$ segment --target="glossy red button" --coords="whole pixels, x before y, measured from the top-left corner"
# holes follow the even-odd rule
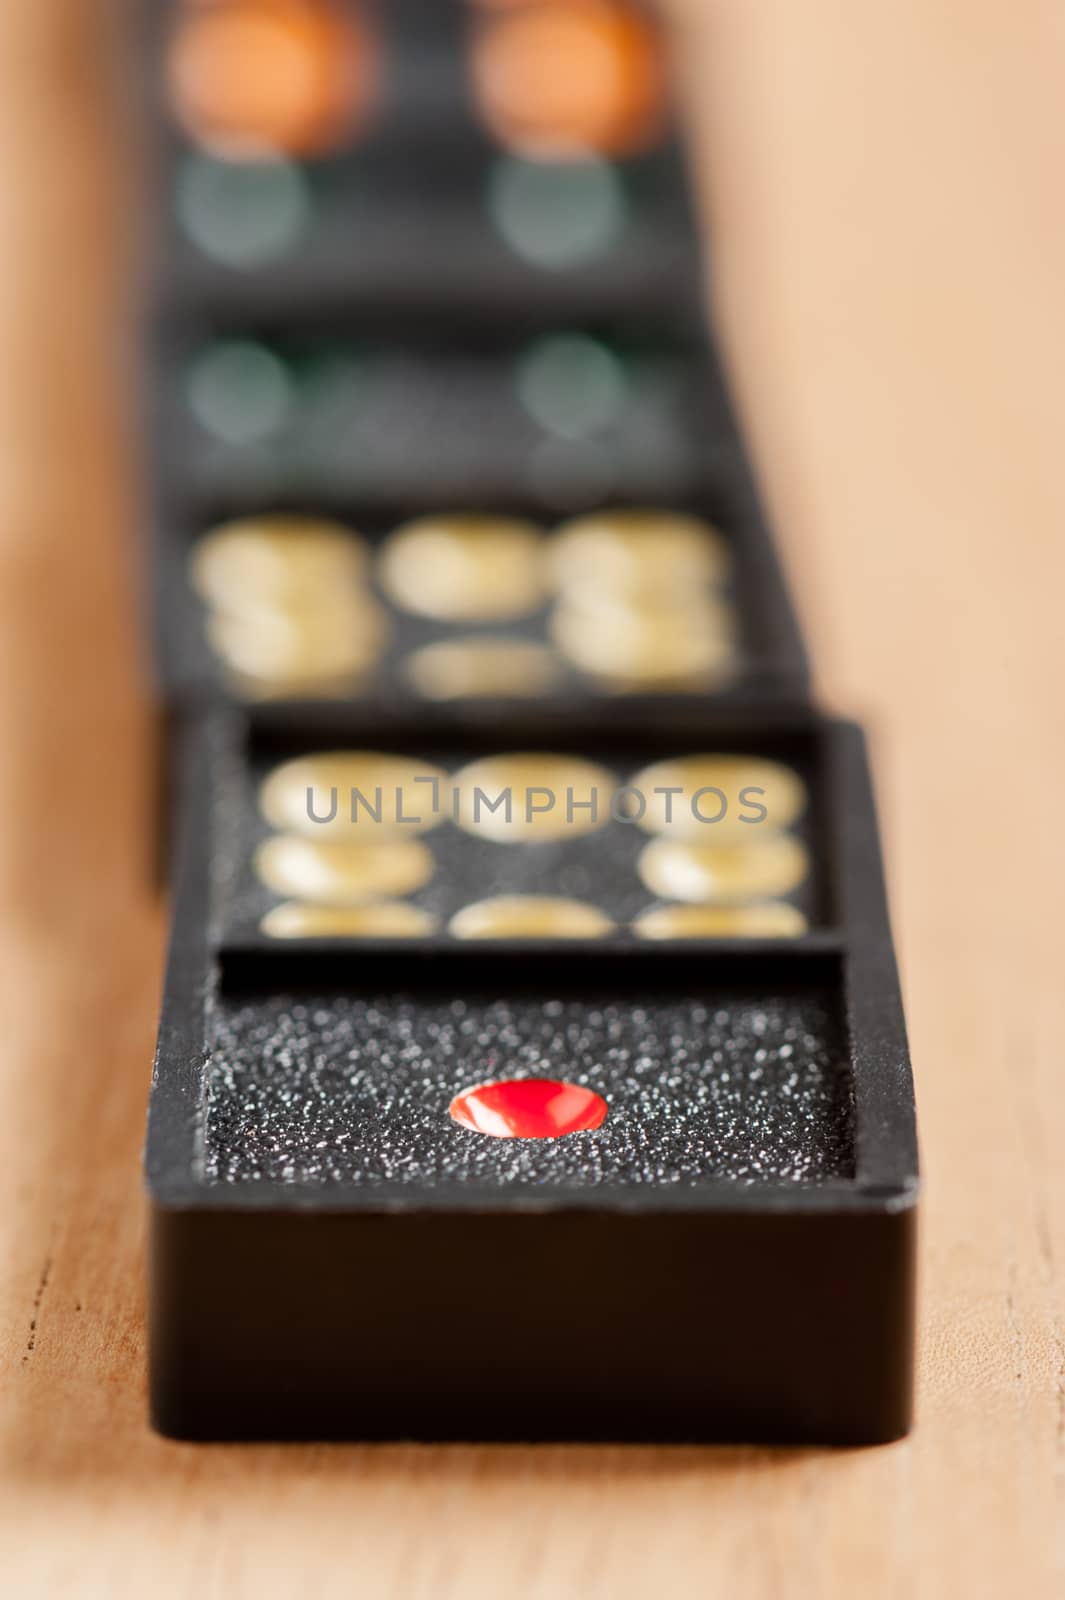
[[[604,1099],[589,1089],[563,1081],[543,1078],[528,1078],[517,1080],[505,1080],[478,1085],[464,1091],[453,1099],[449,1108],[450,1117],[462,1127],[490,1136],[508,1138],[552,1138],[600,1127],[609,1109]]]

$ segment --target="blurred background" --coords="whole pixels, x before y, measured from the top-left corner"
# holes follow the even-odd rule
[[[150,873],[159,723],[152,683],[140,313],[156,153],[145,148],[134,6],[38,1],[0,11],[0,998],[8,1114],[1,1127],[5,1497],[19,1520],[25,1578],[53,1585],[74,1565],[111,1575],[109,1591],[191,1586],[190,1539],[222,1589],[238,1592],[278,1571],[320,1580],[353,1558],[386,1592],[493,1593],[493,1575],[521,1554],[529,1592],[641,1593],[671,1562],[678,1582],[727,1578],[735,1592],[769,1593],[783,1563],[797,1591],[1050,1593],[1059,1433],[1063,1189],[1059,906],[1062,792],[1060,375],[1065,371],[1065,43],[1058,7],[973,1],[750,6],[723,0],[669,6],[670,53],[695,170],[700,229],[712,243],[705,285],[822,692],[830,706],[868,718],[874,750],[912,1041],[926,1176],[919,1432],[893,1451],[838,1459],[765,1452],[221,1451],[208,1459],[150,1437],[143,1426],[143,1224],[137,1165],[158,998],[164,916]],[[592,420],[610,412],[633,352],[618,352],[596,297],[595,244],[631,203],[618,163],[655,136],[659,58],[628,33],[608,44],[603,98],[573,93],[573,62],[594,82],[604,36],[584,27],[507,56],[516,7],[485,7],[489,40],[474,55],[477,125],[496,151],[476,191],[476,222],[521,271],[523,245],[587,252],[587,344],[561,353],[584,368]],[[169,92],[195,147],[172,234],[230,276],[255,254],[332,223],[305,171],[310,151],[364,127],[388,77],[371,39],[343,48],[304,37],[306,72],[292,98],[263,94],[272,68],[241,75],[240,120],[284,115],[257,233],[232,227],[237,211],[217,186],[229,112],[203,68],[193,33],[170,63]],[[247,323],[262,437],[227,441],[226,383],[219,391],[200,374],[200,409],[220,436],[268,475],[281,457],[268,425],[305,389],[277,351],[259,349],[254,319],[265,314],[238,288],[229,307]],[[530,228],[522,183],[560,126],[592,154],[576,197],[547,196],[566,229]],[[542,411],[526,427],[561,446],[539,458],[561,512],[626,457],[590,452],[599,478],[579,464],[581,423]],[[442,289],[463,305],[474,249],[449,262],[458,244],[419,233]],[[378,261],[396,315],[415,292]],[[668,374],[660,433],[676,449]],[[552,130],[529,124],[531,102],[551,110]],[[344,362],[328,383],[365,381]],[[610,1524],[594,1552],[587,1518]],[[249,350],[237,351],[236,382],[247,382]]]

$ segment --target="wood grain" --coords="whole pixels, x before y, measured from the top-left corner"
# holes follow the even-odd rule
[[[919,1091],[925,1169],[919,1430],[903,1445],[857,1453],[555,1448],[190,1448],[155,1439],[145,1428],[142,1319],[143,1219],[138,1162],[165,922],[146,885],[152,732],[137,623],[136,407],[114,49],[122,18],[105,7],[38,0],[0,7],[0,1036],[6,1114],[0,1123],[0,1520],[10,1592],[121,1596],[266,1595],[339,1589],[377,1596],[615,1597],[704,1592],[746,1597],[1057,1595],[1063,1591],[1065,1090],[1060,942],[1063,896],[1062,600],[1065,566],[1060,394],[1065,377],[1064,24],[1055,0],[904,0],[677,4],[685,77],[705,145],[703,179],[717,250],[715,296],[828,699],[872,722]]]

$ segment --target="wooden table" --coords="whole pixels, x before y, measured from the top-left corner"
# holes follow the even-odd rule
[[[111,7],[37,0],[0,7],[0,1033],[7,1113],[0,1124],[0,1212],[4,1226],[0,1312],[0,1547],[11,1594],[233,1595],[341,1592],[395,1596],[920,1596],[1060,1594],[1065,1425],[1062,1322],[1065,1106],[1060,935],[1063,899],[1062,607],[1065,588],[1061,397],[1065,368],[1065,40],[1055,0],[903,0],[868,8],[831,0],[695,0],[683,58],[710,144],[705,177],[717,247],[715,294],[828,700],[872,722],[918,1083],[925,1168],[919,1426],[911,1441],[867,1452],[588,1448],[189,1448],[146,1431],[142,1307],[144,1220],[138,1165],[165,921],[147,886],[151,723],[139,654],[131,344],[113,50],[119,19]]]

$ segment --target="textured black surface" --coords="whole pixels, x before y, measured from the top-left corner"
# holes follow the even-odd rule
[[[224,864],[228,847],[210,826],[212,790],[241,770],[241,720],[190,728],[181,771],[182,858],[150,1113],[147,1172],[152,1201],[151,1390],[154,1425],[181,1438],[680,1439],[855,1444],[899,1437],[911,1418],[916,1168],[912,1090],[862,741],[857,729],[816,721],[820,844],[830,904],[838,908],[845,954],[803,952],[806,941],[732,954],[630,952],[493,962],[488,952],[392,951],[384,965],[352,950],[337,952],[328,982],[313,950],[299,983],[286,962],[215,963],[208,936],[209,868]],[[453,1090],[495,1073],[559,1069],[602,1090],[611,1108],[601,1130],[547,1143],[490,1140],[454,1127],[446,1113]],[[434,749],[429,740],[381,727],[385,747]],[[277,758],[308,734],[257,731]],[[735,737],[720,726],[703,730],[719,749]],[[573,1350],[596,1351],[592,1364],[572,1361]],[[797,748],[794,725],[778,753]]]
[[[210,1015],[205,1159],[208,1178],[232,1184],[251,1179],[333,1183],[468,1183],[498,1192],[499,1184],[688,1185],[723,1177],[746,1182],[810,1183],[854,1174],[852,1088],[845,1046],[827,996],[809,990],[793,996],[721,991],[699,997],[641,994],[571,998],[279,995],[215,1002]],[[593,1087],[611,1107],[602,1129],[549,1141],[495,1139],[460,1129],[447,1118],[448,1103],[459,1090],[486,1079],[540,1075],[563,1078]]]

